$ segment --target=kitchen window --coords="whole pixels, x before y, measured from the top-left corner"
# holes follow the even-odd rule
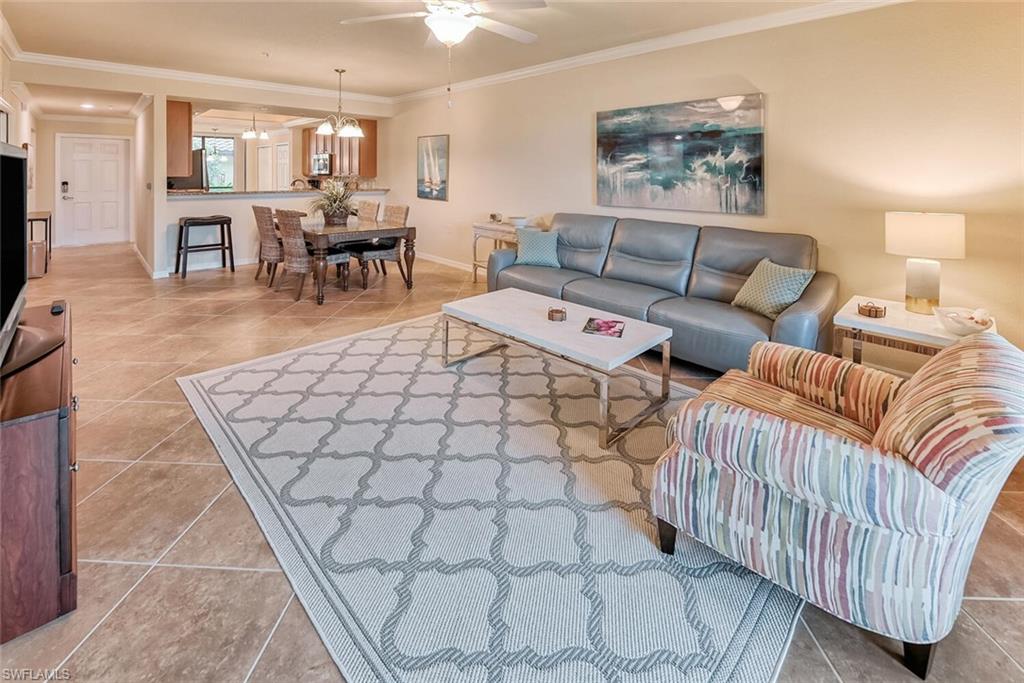
[[[234,190],[235,150],[235,139],[230,137],[204,136],[194,136],[192,140],[192,150],[205,149],[206,167],[210,190]]]

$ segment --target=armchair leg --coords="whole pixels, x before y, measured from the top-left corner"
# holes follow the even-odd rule
[[[677,531],[675,527],[659,518],[656,518],[660,548],[661,552],[670,555],[674,554]]]
[[[903,663],[910,671],[923,680],[927,678],[934,656],[935,648],[936,644],[916,644],[904,642],[903,646],[904,650]]]

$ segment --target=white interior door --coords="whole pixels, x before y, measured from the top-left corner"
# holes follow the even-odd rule
[[[273,148],[269,146],[262,146],[257,148],[257,170],[258,190],[263,191],[271,190],[275,189],[273,171],[274,173]]]
[[[289,190],[291,180],[290,173],[290,147],[288,142],[275,144],[275,167],[276,189],[281,190]]]
[[[119,139],[80,137],[59,137],[59,152],[60,164],[57,191],[56,231],[59,244],[76,245],[129,241],[127,167],[128,141]]]

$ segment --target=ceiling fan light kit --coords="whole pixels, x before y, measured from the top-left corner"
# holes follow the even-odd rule
[[[466,14],[455,10],[443,9],[432,13],[424,19],[428,27],[438,40],[446,46],[451,47],[462,42],[472,30],[476,27],[476,23]]]

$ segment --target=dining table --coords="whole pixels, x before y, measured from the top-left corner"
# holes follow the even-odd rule
[[[327,257],[331,247],[343,247],[345,243],[365,242],[377,239],[399,239],[403,241],[403,250],[402,255],[405,264],[404,281],[407,288],[413,289],[413,267],[415,259],[415,248],[416,228],[412,226],[396,226],[375,220],[360,220],[356,217],[350,217],[346,224],[329,224],[324,221],[322,215],[301,218],[301,222],[305,240],[311,245],[313,258],[313,272],[316,288],[316,300],[318,304],[323,304],[325,297],[324,292],[328,267]],[[343,289],[348,289],[348,278],[343,279]]]

